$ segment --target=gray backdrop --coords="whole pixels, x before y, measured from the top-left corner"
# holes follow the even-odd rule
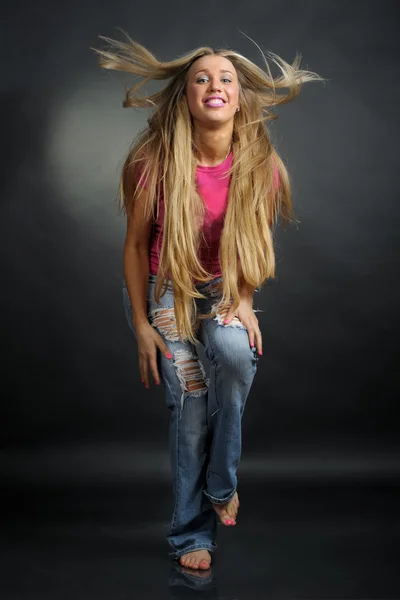
[[[130,480],[148,476],[168,479],[167,434],[169,416],[161,386],[145,390],[140,381],[136,344],[125,321],[121,295],[124,219],[119,215],[116,198],[121,166],[133,136],[146,124],[146,112],[122,108],[125,86],[133,83],[127,74],[102,70],[89,46],[102,46],[99,34],[121,39],[120,26],[164,61],[201,45],[231,46],[261,66],[263,60],[256,47],[239,30],[291,63],[297,50],[303,54],[303,66],[329,79],[329,83],[307,83],[296,101],[280,108],[270,133],[290,172],[299,227],[276,232],[277,277],[255,295],[265,351],[244,414],[242,478],[258,474],[267,479],[397,477],[399,473],[398,422],[395,415],[398,394],[399,214],[397,194],[399,58],[397,3],[293,1],[193,3],[78,2],[74,0],[63,4],[16,2],[0,21],[1,38],[4,44],[1,85],[2,145],[1,205],[3,360],[3,481],[15,484]]]

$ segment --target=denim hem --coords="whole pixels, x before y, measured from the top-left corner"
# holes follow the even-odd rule
[[[178,559],[185,554],[186,554],[195,550],[207,550],[211,552],[213,552],[217,547],[217,545],[215,544],[198,543],[190,546],[182,550],[170,552],[169,555],[170,556],[174,559]]]
[[[214,497],[209,494],[204,490],[202,491],[213,504],[224,504],[228,502],[232,499],[236,492],[236,487],[229,495],[224,498],[220,499]]]

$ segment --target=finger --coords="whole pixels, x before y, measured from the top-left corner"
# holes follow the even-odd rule
[[[139,370],[141,378],[142,383],[144,383],[144,371],[142,361],[140,355],[139,357]]]
[[[148,367],[147,361],[145,358],[142,363],[142,370],[144,383],[146,388],[150,387],[149,386],[148,369]]]
[[[259,355],[262,355],[262,337],[261,332],[260,330],[256,330],[256,340],[257,350]]]
[[[255,332],[254,328],[250,325],[248,326],[246,326],[246,327],[248,334],[250,346],[253,348],[255,344]]]
[[[150,356],[150,367],[154,380],[157,385],[159,385],[160,382],[158,372],[156,361],[156,359],[153,355],[151,358]]]
[[[144,384],[144,374],[142,366],[140,362],[139,363],[139,370],[142,384],[143,382]]]
[[[165,344],[161,346],[159,346],[160,351],[164,354],[164,355],[167,359],[171,359],[172,358],[172,354],[166,345]]]
[[[232,319],[234,316],[234,311],[230,310],[229,310],[224,320],[224,324],[229,324]]]

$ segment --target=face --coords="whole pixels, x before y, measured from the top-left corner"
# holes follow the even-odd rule
[[[197,59],[191,66],[188,72],[186,90],[186,95],[189,108],[193,118],[203,123],[224,123],[233,119],[239,104],[239,84],[236,70],[231,62],[227,58],[217,55],[209,55]]]

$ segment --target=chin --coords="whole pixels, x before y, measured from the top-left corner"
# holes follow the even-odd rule
[[[199,119],[200,120],[204,122],[219,122],[224,123],[232,119],[233,117],[234,116],[224,112],[225,113],[219,113],[219,115],[217,112],[210,114],[205,114],[203,113]]]

